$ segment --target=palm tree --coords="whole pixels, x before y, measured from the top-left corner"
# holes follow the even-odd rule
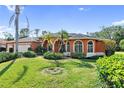
[[[20,11],[20,7],[21,6],[17,5],[15,7],[15,12],[11,17],[9,23],[10,26],[13,20],[16,22],[14,22],[15,26],[15,33],[16,47],[16,51],[18,54],[18,37],[19,23],[19,19]]]
[[[67,41],[69,36],[67,31],[66,31],[62,29],[60,32],[58,32],[59,37],[60,41],[61,45],[60,43],[61,47],[60,45],[60,50],[59,51],[63,53],[64,51],[65,53],[65,45],[64,41]]]
[[[9,27],[14,19],[15,30],[15,34],[16,46],[16,51],[14,51],[18,53],[18,45],[19,33],[18,35],[19,27],[19,21],[20,9],[20,5],[15,5],[15,12],[11,17],[9,21]],[[26,16],[27,24],[28,24],[27,27],[29,30],[29,25],[28,18]]]
[[[47,40],[48,46],[48,51],[52,50],[51,49],[51,42],[52,36],[50,32],[49,32],[42,37],[44,38],[42,39]]]

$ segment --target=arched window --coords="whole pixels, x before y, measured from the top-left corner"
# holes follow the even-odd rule
[[[80,41],[76,41],[75,44],[75,52],[80,53],[82,53],[82,42]]]
[[[67,42],[66,47],[66,52],[70,52],[70,44],[71,43]]]
[[[94,42],[90,41],[88,43],[88,52],[92,53],[93,51],[93,43]]]

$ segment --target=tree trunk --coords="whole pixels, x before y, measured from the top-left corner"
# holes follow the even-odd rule
[[[18,36],[19,24],[19,14],[20,10],[19,9],[19,5],[16,5],[15,11],[16,15],[15,22],[15,26],[16,34],[15,32],[16,44],[16,51],[18,54]]]

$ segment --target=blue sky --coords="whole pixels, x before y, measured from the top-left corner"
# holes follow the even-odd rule
[[[25,17],[26,15],[29,19],[30,25],[30,29],[32,30],[38,28],[42,30],[46,30],[52,32],[57,32],[62,29],[64,29],[71,33],[82,33],[91,32],[100,31],[100,30],[102,26],[119,25],[123,25],[124,23],[124,6],[102,6],[88,5],[83,5],[77,6],[79,5],[71,6],[50,6],[42,5],[40,6],[34,5],[31,6],[29,5],[25,6],[22,6],[22,11],[20,17],[20,28],[24,28],[26,26],[26,22]],[[9,6],[0,6],[0,33],[2,33],[4,31],[10,32],[13,34],[14,34],[14,30],[12,25],[9,29],[8,27],[8,23],[9,19],[14,12],[14,8]]]

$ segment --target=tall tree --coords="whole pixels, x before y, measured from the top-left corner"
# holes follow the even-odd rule
[[[59,51],[63,53],[64,51],[65,53],[65,42],[63,41],[68,40],[68,38],[69,36],[67,31],[62,29],[60,32],[58,32],[59,37],[60,41],[60,46],[61,44],[60,49]]]
[[[40,37],[39,36],[40,29],[35,29],[34,32],[35,30],[36,37]]]
[[[6,40],[14,40],[14,38],[12,34],[7,32],[3,32],[3,34]]]
[[[18,45],[19,33],[18,35],[19,27],[19,22],[20,8],[22,6],[18,5],[15,5],[15,11],[13,15],[11,17],[9,21],[9,27],[11,25],[13,20],[14,20],[15,32],[15,38],[16,44],[16,48],[15,52],[19,53],[18,52]],[[29,29],[29,24],[27,16],[26,19],[28,24],[27,26]]]
[[[19,24],[19,19],[20,11],[20,7],[21,6],[17,5],[15,7],[15,12],[11,17],[9,23],[10,26],[12,22],[14,19],[15,29],[15,33],[16,47],[16,52],[18,52],[18,38],[19,34],[18,36]]]
[[[22,28],[20,31],[20,38],[30,37],[29,36],[29,29],[27,28]]]

